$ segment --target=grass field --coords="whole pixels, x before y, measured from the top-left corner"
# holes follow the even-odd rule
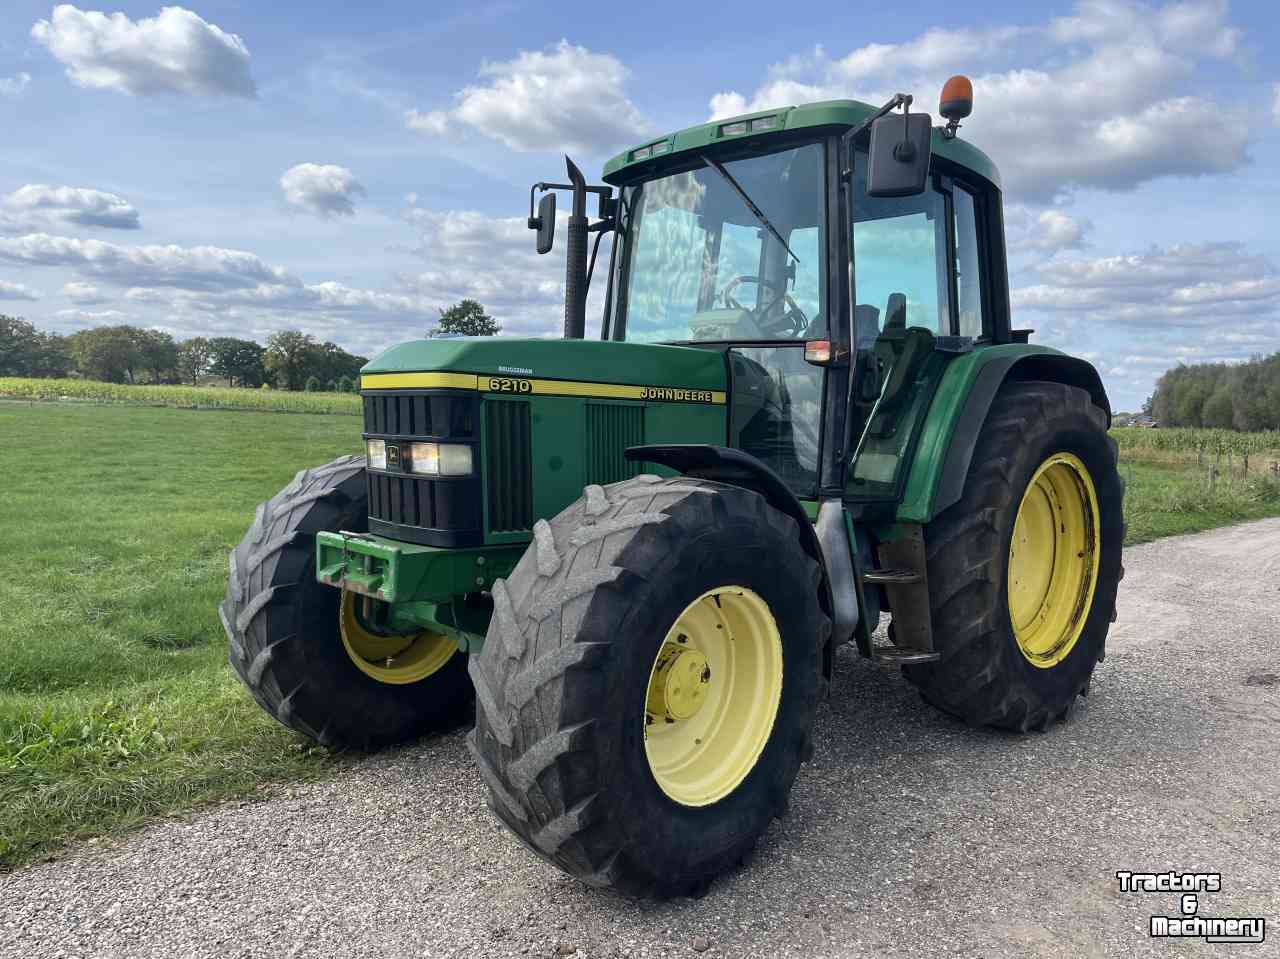
[[[155,814],[255,788],[261,781],[310,775],[328,760],[271,720],[245,695],[226,663],[226,641],[215,610],[225,585],[227,554],[251,520],[255,504],[287,483],[298,469],[359,449],[359,421],[349,416],[294,416],[74,404],[0,404],[0,469],[5,477],[0,512],[6,543],[0,554],[0,798],[0,864],[12,864],[42,853],[67,836],[111,830]]]
[[[0,402],[0,467],[6,480],[0,500],[0,524],[9,538],[0,554],[0,806],[0,868],[47,854],[69,837],[106,833],[212,799],[251,793],[264,783],[317,775],[338,761],[281,728],[250,700],[226,664],[226,642],[215,611],[225,585],[227,553],[250,523],[255,505],[284,486],[298,469],[359,449],[359,421],[347,415],[305,415],[169,409],[123,404]],[[1129,442],[1122,453],[1130,542],[1280,513],[1280,487],[1265,450],[1254,454],[1248,476],[1189,450],[1140,448]]]

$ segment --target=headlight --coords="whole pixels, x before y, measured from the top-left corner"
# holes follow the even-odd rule
[[[378,439],[373,439],[366,442],[367,462],[369,468],[386,470],[386,445],[384,440]]]
[[[473,470],[472,448],[468,445],[459,444],[409,443],[407,449],[411,471],[416,474],[448,476],[469,476]]]

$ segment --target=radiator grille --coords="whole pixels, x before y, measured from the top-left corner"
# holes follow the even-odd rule
[[[533,525],[531,428],[529,403],[493,400],[485,402],[485,445],[484,458],[488,496],[488,528],[492,532],[528,531]]]
[[[639,406],[588,403],[586,407],[586,443],[585,458],[588,483],[604,485],[633,477],[641,471],[641,463],[625,461],[623,453],[627,447],[642,445],[644,441],[644,408]]]
[[[405,472],[405,459],[388,470],[367,469],[370,531],[411,542],[444,547],[471,545],[482,540],[482,512],[480,504],[480,477],[438,478]],[[364,437],[384,438],[388,444],[403,444],[419,439],[473,444],[477,430],[478,401],[474,396],[457,393],[414,393],[394,394],[377,393],[363,395]]]
[[[415,437],[468,437],[474,434],[473,402],[454,395],[416,394],[392,395],[373,394],[363,396],[365,432],[371,434],[397,435]]]

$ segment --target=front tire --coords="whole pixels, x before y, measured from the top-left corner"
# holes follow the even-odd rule
[[[331,748],[371,749],[408,741],[431,730],[456,726],[470,717],[471,692],[464,656],[448,638],[426,632],[412,636],[388,636],[377,632],[360,614],[363,599],[315,580],[315,534],[321,530],[364,532],[367,528],[368,506],[364,456],[348,456],[298,474],[290,485],[258,508],[252,526],[230,556],[228,588],[218,612],[229,640],[229,661],[256,701],[283,725]]]
[[[941,656],[939,662],[904,667],[904,673],[929,703],[970,723],[1020,731],[1040,729],[1066,717],[1080,695],[1087,694],[1092,673],[1102,657],[1123,570],[1123,482],[1118,472],[1116,445],[1106,431],[1106,415],[1082,389],[1051,382],[1013,382],[1001,387],[979,435],[962,498],[929,524],[925,533],[934,643]]]
[[[643,476],[606,487],[594,486],[550,523],[538,521],[534,542],[508,579],[494,584],[495,611],[483,649],[470,663],[477,696],[477,723],[469,741],[498,817],[534,851],[577,878],[634,895],[670,896],[697,893],[717,875],[741,862],[774,817],[782,814],[807,745],[821,686],[821,652],[831,626],[819,603],[819,565],[802,550],[796,524],[753,492],[704,480]]]

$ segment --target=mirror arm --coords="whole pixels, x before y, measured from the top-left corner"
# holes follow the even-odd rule
[[[843,176],[847,177],[852,175],[852,144],[857,137],[870,128],[875,121],[891,112],[900,106],[907,110],[913,102],[913,96],[909,94],[897,93],[877,111],[862,122],[845,133],[841,138],[841,143],[847,166],[842,172]]]

